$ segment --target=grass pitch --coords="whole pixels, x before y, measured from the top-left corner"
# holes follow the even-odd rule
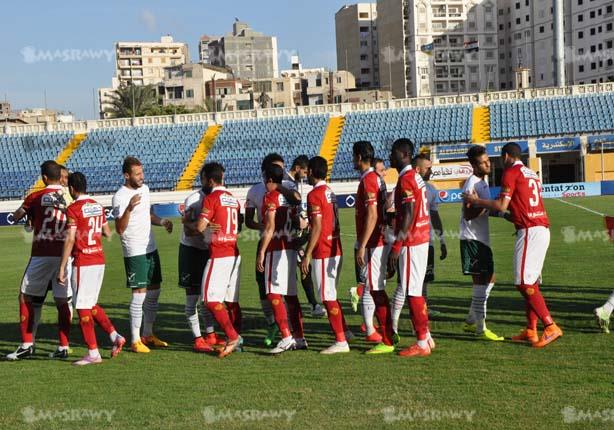
[[[305,329],[311,350],[270,357],[261,343],[264,332],[254,275],[255,235],[245,232],[240,243],[243,258],[241,290],[246,351],[223,360],[191,352],[191,337],[183,311],[184,293],[177,285],[178,228],[171,236],[156,228],[156,236],[162,260],[164,281],[156,333],[171,344],[170,349],[139,356],[128,351],[98,366],[79,368],[44,358],[56,346],[56,311],[49,296],[38,335],[37,359],[13,363],[0,361],[0,428],[266,428],[421,428],[462,429],[607,428],[614,425],[614,339],[595,330],[591,310],[602,303],[614,287],[614,245],[606,240],[602,218],[554,200],[546,201],[552,225],[552,240],[545,267],[543,291],[555,319],[564,330],[563,338],[542,351],[509,342],[496,344],[477,341],[459,330],[471,300],[470,278],[461,276],[458,239],[459,204],[440,206],[449,248],[448,260],[437,261],[436,282],[429,287],[429,306],[444,313],[431,324],[438,349],[427,359],[404,359],[396,355],[364,356],[367,346],[358,335],[350,354],[326,357],[317,353],[334,340],[326,319],[311,319],[306,305]],[[489,302],[488,327],[508,338],[524,326],[524,305],[512,284],[513,227],[503,220],[490,220],[498,281]],[[17,296],[19,284],[30,251],[27,236],[20,227],[0,228],[0,251],[4,257],[0,270],[0,352],[11,352],[19,343]],[[100,301],[119,331],[128,338],[128,291],[124,286],[124,271],[118,237],[106,244],[107,270]],[[353,210],[341,211],[346,256],[339,292],[349,324],[359,336],[360,316],[352,313],[346,292],[354,283],[351,257],[354,231]],[[603,212],[614,212],[613,196],[569,200]],[[72,337],[73,357],[77,358],[86,352],[75,320]],[[401,323],[402,348],[414,341],[409,332],[408,310],[404,311]],[[109,344],[105,334],[97,332],[103,358],[109,357]],[[301,303],[307,303],[301,291]]]

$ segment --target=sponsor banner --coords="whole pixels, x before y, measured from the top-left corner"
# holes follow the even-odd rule
[[[600,152],[603,145],[603,150],[606,151],[610,150],[614,150],[614,135],[594,135],[588,137],[589,152]]]
[[[545,198],[557,198],[578,197],[597,196],[601,195],[601,182],[586,182],[584,183],[567,183],[543,185],[542,190],[542,196]]]
[[[556,138],[540,139],[536,140],[536,145],[537,153],[552,153],[563,152],[580,151],[581,147],[580,137],[567,137],[565,138]]]
[[[492,142],[494,143],[489,143],[485,145],[487,150],[488,157],[501,157],[501,150],[504,145],[511,142]],[[521,148],[523,154],[528,154],[528,141],[524,140],[514,141],[513,142],[518,144]]]
[[[602,182],[601,183],[601,195],[614,195],[614,181],[604,181]]]
[[[465,179],[469,178],[473,174],[473,170],[470,164],[460,164],[458,165],[438,165],[432,167],[432,173],[431,180],[438,181],[444,180]]]
[[[437,158],[440,160],[452,160],[467,159],[466,154],[469,149],[472,145],[468,144],[457,144],[453,145],[436,145],[435,150],[437,154]]]

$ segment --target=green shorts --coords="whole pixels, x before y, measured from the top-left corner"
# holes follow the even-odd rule
[[[462,269],[464,275],[478,275],[491,276],[494,272],[494,262],[491,248],[479,241],[473,240],[461,240],[460,243]]]
[[[184,288],[200,288],[204,269],[210,255],[208,250],[204,250],[180,244],[179,248],[178,261],[179,280],[178,283],[179,287]]]
[[[159,255],[157,250],[147,254],[129,257],[124,257],[124,262],[127,279],[127,287],[132,289],[141,288],[146,288],[152,285],[159,285],[162,281],[161,268]]]

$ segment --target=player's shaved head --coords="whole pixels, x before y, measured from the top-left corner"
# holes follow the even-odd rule
[[[40,169],[41,167],[41,177],[45,178],[46,176],[48,182],[58,182],[61,178],[61,167],[58,163],[53,160],[47,160],[41,164]]]
[[[281,184],[283,180],[284,175],[284,171],[282,167],[276,164],[271,164],[267,166],[264,172],[264,176],[265,182],[272,182],[277,184]]]
[[[211,163],[206,163],[204,167],[203,166],[204,175],[207,181],[211,181],[215,184],[220,185],[223,183],[223,178],[225,170],[223,166],[219,163],[215,162],[209,162]]]
[[[431,161],[429,156],[427,154],[421,153],[419,154],[413,158],[412,162],[412,166],[416,167],[424,164]]]
[[[326,178],[328,171],[327,161],[323,157],[315,156],[309,160],[308,167],[309,172],[309,176],[315,179],[322,180]]]
[[[81,194],[86,193],[87,189],[87,182],[86,178],[84,174],[80,172],[75,172],[70,174],[68,178],[68,186],[75,192]]]
[[[520,146],[516,143],[514,142],[510,142],[503,146],[501,150],[501,156],[504,157],[506,155],[512,158],[516,159],[520,159],[522,155],[522,151]]]

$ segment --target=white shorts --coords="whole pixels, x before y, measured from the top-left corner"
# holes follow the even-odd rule
[[[269,251],[265,255],[264,271],[266,291],[267,294],[276,294],[293,296],[297,296],[297,259],[295,250],[287,250]]]
[[[205,303],[214,302],[229,302],[238,303],[239,299],[240,266],[241,260],[241,256],[228,256],[230,257],[210,258],[208,261],[203,272],[202,289],[202,296]]]
[[[541,281],[541,275],[550,240],[550,231],[547,227],[538,226],[525,229],[518,230],[514,253],[514,265],[515,285],[532,285]]]
[[[56,298],[66,299],[72,297],[71,280],[71,265],[69,261],[66,268],[67,285],[60,285],[57,281],[57,276],[61,257],[41,257],[35,256],[31,257],[23,276],[20,290],[22,294],[37,297],[44,297],[51,282],[53,297]]]
[[[312,274],[312,278],[318,294],[322,302],[327,301],[337,301],[337,296],[336,285],[341,273],[342,261],[342,256],[335,256],[335,257],[320,259],[313,259],[311,263]]]
[[[365,280],[365,286],[371,291],[384,291],[386,286],[387,266],[388,256],[390,251],[390,247],[382,245],[374,248],[366,248],[366,256],[365,254],[366,265],[362,269],[361,277]]]
[[[72,271],[72,285],[75,290],[75,294],[74,303],[75,309],[91,309],[97,304],[104,277],[105,265],[77,266],[73,266]]]
[[[399,284],[398,288],[401,288],[407,296],[418,297],[423,296],[423,288],[425,276],[427,268],[428,259],[429,243],[425,243],[420,245],[407,247],[403,246],[400,251],[398,263],[398,272]]]

